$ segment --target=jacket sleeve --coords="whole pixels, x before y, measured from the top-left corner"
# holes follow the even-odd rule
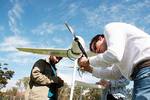
[[[97,68],[93,67],[93,70],[92,75],[98,78],[106,79],[110,79],[115,80],[119,79],[122,74],[121,73],[117,66],[118,65],[113,64],[115,65],[110,66],[112,67],[104,68]]]
[[[50,80],[50,78],[42,73],[44,71],[44,67],[47,67],[43,65],[47,65],[43,63],[46,63],[42,60],[40,60],[38,61],[35,63],[33,68],[31,72],[32,79],[34,82],[35,83],[42,85],[50,85],[48,84],[53,83],[53,80]]]

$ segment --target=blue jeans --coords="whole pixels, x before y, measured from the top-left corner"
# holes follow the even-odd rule
[[[134,81],[134,85],[132,100],[150,100],[150,67],[146,67],[141,69],[140,70],[136,75],[137,76],[133,79]]]

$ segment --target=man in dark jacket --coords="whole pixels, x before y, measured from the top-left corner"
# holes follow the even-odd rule
[[[58,88],[62,87],[64,83],[64,81],[58,76],[57,76],[55,64],[57,64],[62,58],[63,57],[51,56],[50,55],[49,59],[44,60],[42,59],[41,59],[36,62],[35,63],[31,71],[30,80],[29,85],[31,90],[30,91],[29,96],[29,100],[47,100],[49,97],[49,100],[57,100],[58,95],[57,91],[58,93]]]

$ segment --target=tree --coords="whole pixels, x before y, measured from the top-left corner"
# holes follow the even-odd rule
[[[21,88],[22,82],[20,78],[16,83],[16,85],[20,90]]]
[[[16,87],[12,87],[12,88],[7,90],[6,93],[7,95],[11,95],[16,96],[17,92],[18,92],[18,88]]]
[[[30,77],[24,77],[22,80],[23,86],[24,84],[24,89],[26,90],[29,84]]]
[[[2,64],[1,62],[0,64],[0,90],[5,87],[8,82],[8,80],[10,80],[13,76],[15,72],[11,70],[10,70],[6,67],[5,66],[9,65],[6,63]]]

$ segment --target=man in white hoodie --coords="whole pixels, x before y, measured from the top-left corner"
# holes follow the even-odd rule
[[[149,35],[136,27],[132,25],[124,23],[116,22],[112,22],[114,23],[106,24],[104,34],[100,34],[95,36],[92,40],[90,44],[90,49],[93,53],[94,52],[98,54],[95,56],[89,57],[89,59],[85,58],[87,57],[82,57],[78,59],[78,63],[81,69],[82,69],[91,73],[95,76],[101,78],[117,79],[122,75],[128,79],[133,80],[134,82],[133,96],[132,100],[150,100],[150,35]],[[99,67],[112,67],[112,70],[106,69],[95,68],[96,66]]]

